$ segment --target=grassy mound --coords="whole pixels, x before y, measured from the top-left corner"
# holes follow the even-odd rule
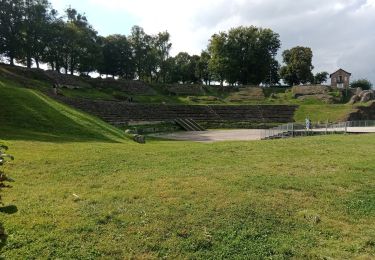
[[[98,119],[59,103],[35,90],[20,88],[15,84],[3,81],[0,81],[0,95],[1,99],[0,106],[0,136],[4,139],[20,139],[45,141],[92,140],[109,140],[113,141],[121,139],[121,132]]]

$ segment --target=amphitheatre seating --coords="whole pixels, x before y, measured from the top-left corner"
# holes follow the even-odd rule
[[[204,95],[205,93],[205,91],[203,87],[198,85],[191,85],[175,84],[177,85],[172,85],[168,86],[168,92],[175,95],[188,95],[195,96]]]
[[[79,77],[72,75],[66,74],[62,74],[55,71],[49,70],[44,72],[46,73],[45,74],[51,79],[49,80],[63,87],[74,88],[89,87],[91,86]]]
[[[264,100],[265,98],[265,96],[262,88],[258,87],[254,87],[248,86],[250,87],[244,87],[239,89],[239,91],[231,93],[231,94],[227,99],[228,101],[233,102],[241,102],[255,100]]]
[[[284,123],[293,121],[293,115],[297,106],[263,105],[231,106],[172,105],[133,104],[124,102],[102,101],[96,101],[81,99],[76,99],[58,96],[57,99],[76,108],[99,117],[109,123],[116,125],[125,124],[129,122],[142,121],[172,121],[178,118],[190,118],[198,122],[219,121],[248,121],[260,123]]]
[[[153,89],[142,81],[128,80],[119,79],[121,80],[110,79],[102,79],[98,78],[100,79],[91,79],[87,81],[94,87],[97,88],[103,88],[110,87],[127,93],[131,95],[154,95],[156,94],[154,89]]]
[[[45,74],[43,70],[34,68],[30,69],[22,67],[14,66],[9,65],[0,63],[0,76],[7,79],[14,81],[26,87],[36,87],[40,85],[41,84],[37,81],[45,81],[50,82],[50,78]]]
[[[45,74],[49,77],[50,81],[58,84],[61,86],[69,88],[93,87],[96,88],[111,88],[119,90],[131,95],[154,95],[155,91],[150,87],[143,82],[139,81],[127,80],[106,79],[96,78],[97,79],[89,78],[81,78],[73,75],[61,74],[55,71],[46,71]]]

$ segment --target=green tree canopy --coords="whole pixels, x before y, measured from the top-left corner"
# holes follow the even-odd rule
[[[314,78],[312,72],[313,68],[312,62],[313,54],[311,48],[298,46],[288,50],[283,51],[283,60],[286,65],[281,67],[280,71],[280,75],[284,82],[290,85],[307,84],[305,83],[313,82]]]
[[[209,65],[210,70],[217,81],[223,82],[224,80],[231,84],[243,84],[241,85],[252,84],[257,85],[263,82],[270,81],[270,74],[272,81],[278,80],[275,74],[277,74],[278,64],[275,58],[277,52],[281,45],[278,34],[269,29],[258,28],[253,26],[245,27],[232,28],[228,33],[223,32],[212,36],[208,48],[211,58]]]
[[[363,90],[370,90],[372,88],[372,84],[369,80],[365,79],[359,79],[354,81],[350,84],[351,89],[352,88],[361,88]]]
[[[131,46],[129,41],[126,36],[120,35],[111,35],[102,39],[103,43],[102,48],[102,63],[99,70],[100,73],[103,74],[115,76],[120,76],[127,79],[134,79],[135,69],[133,59]]]
[[[317,84],[321,84],[327,81],[329,76],[329,73],[327,72],[321,72],[317,73],[314,77],[314,82],[312,83]]]
[[[11,65],[14,65],[15,59],[18,58],[22,58],[23,36],[23,31],[24,25],[23,21],[24,13],[24,1],[20,0],[1,0],[0,3],[0,53],[8,58]]]

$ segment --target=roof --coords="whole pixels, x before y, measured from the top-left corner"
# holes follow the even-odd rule
[[[335,72],[331,74],[330,73],[330,77],[333,77],[331,76],[335,74],[340,71],[341,71],[349,75],[350,77],[352,74],[340,68],[340,69]]]

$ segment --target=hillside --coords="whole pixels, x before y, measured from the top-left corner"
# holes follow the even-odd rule
[[[142,82],[110,79],[93,79],[68,75],[57,74],[56,72],[45,71],[34,69],[31,70],[19,67],[12,67],[4,64],[0,64],[0,80],[4,84],[12,84],[45,92],[51,91],[53,83],[58,83],[60,87],[59,91],[60,95],[70,98],[89,99],[89,100],[128,101],[137,104],[157,104],[186,105],[299,105],[294,118],[297,121],[303,121],[307,115],[315,122],[319,121],[323,122],[328,121],[335,122],[343,120],[347,115],[355,109],[355,106],[342,103],[328,104],[320,100],[309,97],[302,99],[293,98],[293,95],[290,89],[280,88],[261,88],[247,87],[239,89],[233,88],[227,88],[221,89],[216,86],[180,85],[146,84]],[[329,93],[334,100],[339,93],[333,92]]]
[[[87,140],[91,140],[114,141],[122,139],[121,131],[107,124],[96,118],[73,109],[57,102],[36,90],[21,88],[16,83],[5,82],[0,79],[0,95],[1,99],[0,108],[0,135],[2,139],[18,139],[50,141],[63,141],[74,140],[78,141]]]
[[[132,259],[218,259],[223,258],[256,259],[266,258],[273,259],[372,259],[375,255],[375,207],[374,159],[368,155],[375,154],[375,135],[354,136],[346,135],[248,142],[200,143],[149,140],[145,146],[123,140],[121,132],[96,118],[56,102],[39,91],[49,87],[36,79],[33,89],[22,88],[19,81],[0,78],[0,143],[8,145],[16,160],[5,167],[5,171],[17,181],[1,194],[6,207],[0,209],[0,224],[5,228],[8,238],[5,244],[0,244],[0,258],[11,259]],[[27,79],[22,86],[29,86]]]

